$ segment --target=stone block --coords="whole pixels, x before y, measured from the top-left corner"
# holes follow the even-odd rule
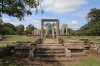
[[[29,58],[31,59],[35,57],[35,48],[31,49],[33,50],[29,50]]]
[[[68,50],[67,48],[65,49],[66,53],[66,57],[71,57],[71,50]]]

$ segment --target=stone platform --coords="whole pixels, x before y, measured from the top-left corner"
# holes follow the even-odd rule
[[[35,60],[40,61],[46,61],[44,62],[49,61],[65,61],[63,62],[68,61],[74,61],[74,59],[70,57],[66,57],[66,53],[65,48],[66,47],[62,46],[63,45],[55,42],[53,43],[54,42],[49,43],[51,42],[46,42],[42,44],[38,44],[36,47]]]

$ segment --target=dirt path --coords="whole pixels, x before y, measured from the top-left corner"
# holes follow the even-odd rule
[[[57,43],[55,39],[48,38],[50,39],[46,39],[45,38],[44,43]]]

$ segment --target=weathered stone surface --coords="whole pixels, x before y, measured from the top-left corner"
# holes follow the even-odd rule
[[[71,57],[71,50],[68,50],[67,48],[65,49],[66,53],[66,57]]]
[[[0,58],[11,55],[11,50],[9,49],[4,49],[0,50]]]
[[[31,59],[35,57],[35,48],[31,49],[33,50],[29,50],[29,58]]]
[[[100,55],[100,50],[98,50],[98,55]]]

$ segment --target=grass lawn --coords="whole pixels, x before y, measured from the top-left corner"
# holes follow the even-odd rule
[[[38,38],[25,38],[25,36],[24,35],[18,36],[20,35],[5,35],[6,38],[7,36],[6,41],[0,41],[0,44],[12,44],[12,42],[17,41],[34,41]]]
[[[71,65],[74,66],[100,66],[100,61],[93,58],[81,58],[83,59],[79,59],[83,62],[84,62],[84,64],[76,65]]]
[[[76,40],[82,38],[86,38],[94,42],[100,42],[100,40],[94,39],[99,37],[100,39],[100,36],[82,36],[78,37],[80,36],[74,36],[76,37],[68,38],[62,38],[67,42],[69,40]]]

